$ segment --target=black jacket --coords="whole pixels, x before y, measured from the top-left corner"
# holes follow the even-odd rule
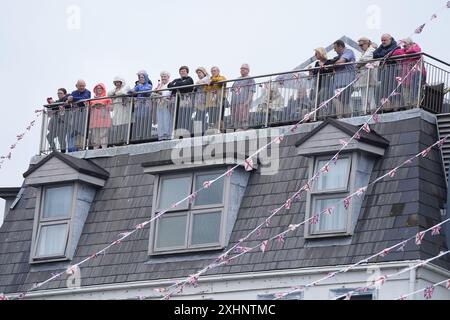
[[[193,85],[194,83],[193,79],[192,78],[188,76],[189,77],[179,78],[174,80],[168,84],[168,88],[174,88],[184,86]],[[193,92],[194,88],[195,87],[190,87],[192,88],[184,88],[177,90],[171,90],[173,95],[174,94],[177,92],[177,91],[183,94],[184,93],[188,93]]]
[[[374,51],[373,56],[374,59],[384,58],[387,55],[394,51],[398,46],[397,41],[396,43],[395,39],[392,39],[391,45],[387,47],[384,47],[381,45]]]

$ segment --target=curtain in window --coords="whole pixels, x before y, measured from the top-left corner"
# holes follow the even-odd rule
[[[221,212],[214,212],[212,213],[206,213],[194,214],[193,217],[192,236],[191,242],[193,245],[206,244],[211,244],[218,243],[220,234],[221,216]]]
[[[334,198],[332,199],[328,199],[316,200],[316,209],[313,214],[318,214],[324,210],[335,205],[335,209],[334,209],[331,215],[324,213],[319,216],[319,222],[315,227],[314,231],[318,232],[335,231],[345,231],[347,223],[347,212],[344,208],[342,201],[336,206],[336,204],[339,201],[344,199],[342,198]]]
[[[42,226],[40,231],[39,240],[38,238],[37,256],[43,256],[64,255],[65,251],[67,236],[67,232],[68,224],[61,224],[59,225],[52,225]]]
[[[201,205],[205,205],[222,204],[223,200],[224,186],[224,177],[211,185],[208,189],[204,190],[198,194],[194,204],[198,206]],[[208,174],[204,175],[197,175],[196,180],[195,190],[199,190],[203,186],[204,182],[213,180],[217,178],[220,174]]]
[[[181,247],[185,246],[186,231],[187,215],[179,216],[171,216],[168,213],[167,216],[163,216],[158,223],[158,233],[156,247],[159,248]]]
[[[64,186],[62,187],[46,188],[45,193],[43,213],[43,218],[52,218],[69,217],[72,204],[73,188],[72,186]]]
[[[164,178],[162,181],[161,192],[159,198],[159,209],[166,209],[170,207],[173,203],[178,201],[188,196],[191,192],[191,176],[185,176],[187,177],[168,178]],[[181,208],[187,208],[187,200],[178,206]]]
[[[320,175],[317,185],[317,191],[322,191],[340,189],[346,188],[348,182],[349,172],[350,158],[341,158],[337,162],[335,166],[332,162],[330,165],[330,169],[328,173]],[[329,160],[325,160],[323,161],[319,161],[316,171],[321,169]]]

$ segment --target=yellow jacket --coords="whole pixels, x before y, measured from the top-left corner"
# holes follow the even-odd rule
[[[224,84],[213,84],[205,87],[205,92],[208,92],[216,90],[216,91],[220,91],[223,85]],[[216,77],[212,76],[210,79],[210,82],[214,83],[228,80],[224,77],[225,76],[220,75]]]

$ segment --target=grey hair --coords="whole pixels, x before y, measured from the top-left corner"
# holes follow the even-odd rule
[[[415,44],[413,40],[412,39],[408,37],[408,38],[403,39],[402,42],[404,44],[413,45]]]
[[[166,75],[167,76],[170,78],[171,74],[167,71],[161,71],[160,74],[160,76]]]

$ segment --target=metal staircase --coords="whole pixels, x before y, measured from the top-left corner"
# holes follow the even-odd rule
[[[450,134],[450,113],[447,113],[443,114],[439,114],[437,115],[438,127],[438,132],[440,139]],[[443,159],[443,162],[445,170],[447,181],[448,179],[448,173],[450,161],[450,139],[447,139],[441,150]]]

